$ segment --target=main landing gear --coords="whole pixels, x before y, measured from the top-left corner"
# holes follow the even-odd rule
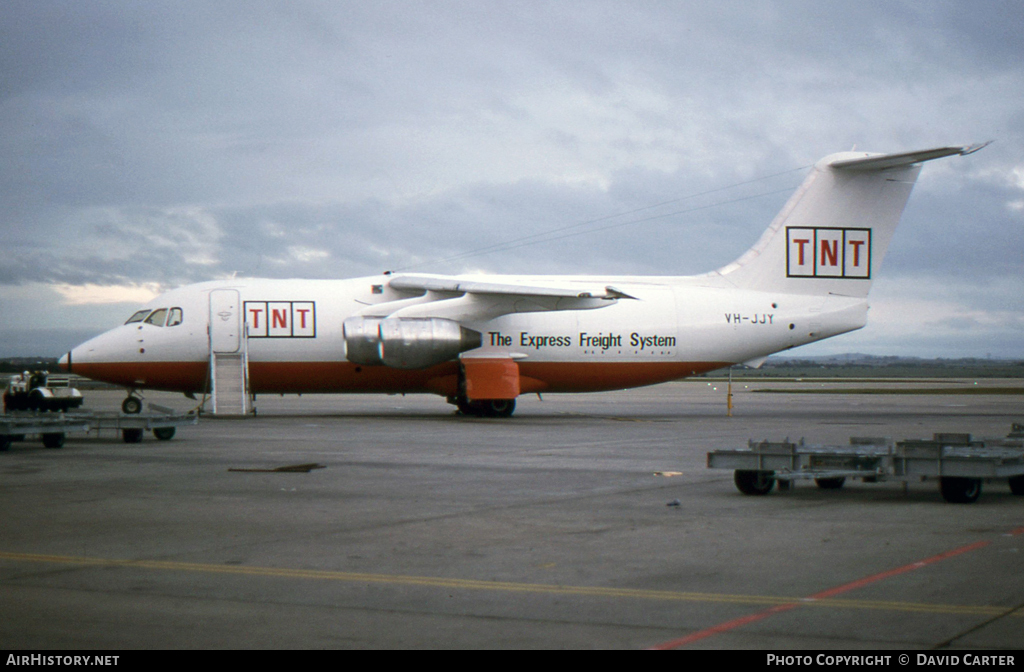
[[[516,399],[478,400],[471,401],[463,396],[448,399],[458,407],[458,412],[462,415],[478,417],[507,418],[513,415],[516,405]]]

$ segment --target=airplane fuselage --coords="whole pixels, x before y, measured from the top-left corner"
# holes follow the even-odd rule
[[[481,333],[482,345],[465,355],[513,359],[519,367],[521,392],[576,392],[620,389],[669,381],[760,358],[779,351],[864,326],[867,301],[706,286],[705,277],[627,278],[478,276],[472,279],[500,282],[588,287],[598,283],[611,284],[631,297],[599,309],[504,315],[490,320],[466,322],[465,326]],[[413,370],[348,362],[342,328],[345,320],[372,305],[395,300],[386,284],[388,275],[342,280],[230,280],[191,285],[163,294],[146,307],[181,310],[181,323],[162,327],[143,321],[125,324],[75,348],[70,354],[70,371],[127,387],[202,393],[207,387],[211,342],[225,325],[214,302],[218,294],[235,291],[245,334],[251,393],[366,392],[457,394],[458,360]]]

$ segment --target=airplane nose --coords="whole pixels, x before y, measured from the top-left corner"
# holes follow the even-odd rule
[[[66,372],[71,373],[71,353],[70,351],[61,357],[60,357],[57,363],[59,368]]]

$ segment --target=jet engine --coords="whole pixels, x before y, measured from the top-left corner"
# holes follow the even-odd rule
[[[353,363],[365,365],[382,365],[403,369],[421,369],[453,359],[461,353],[482,346],[482,337],[479,332],[466,328],[454,321],[440,318],[402,318],[350,317],[344,321],[343,328],[347,359]]]

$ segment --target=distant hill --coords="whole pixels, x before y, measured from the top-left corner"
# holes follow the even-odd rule
[[[970,365],[993,366],[1022,363],[1022,360],[1012,359],[974,358],[928,358],[897,356],[882,356],[859,353],[842,353],[844,354],[817,356],[797,356],[781,354],[774,355],[769,357],[769,362],[779,363],[788,362],[796,364],[803,363],[873,366],[909,365]]]
[[[57,364],[57,358],[47,357],[10,357],[0,359],[0,373],[20,373],[27,370],[31,371],[46,370],[52,372],[57,372],[60,370]]]
[[[846,353],[837,355],[809,357],[798,357],[783,355],[771,356],[759,370],[737,367],[732,373],[746,377],[866,378],[1024,378],[1024,361],[1020,360],[977,358],[927,358],[870,355],[858,353]],[[717,376],[725,374],[728,370],[723,370],[708,375]]]

